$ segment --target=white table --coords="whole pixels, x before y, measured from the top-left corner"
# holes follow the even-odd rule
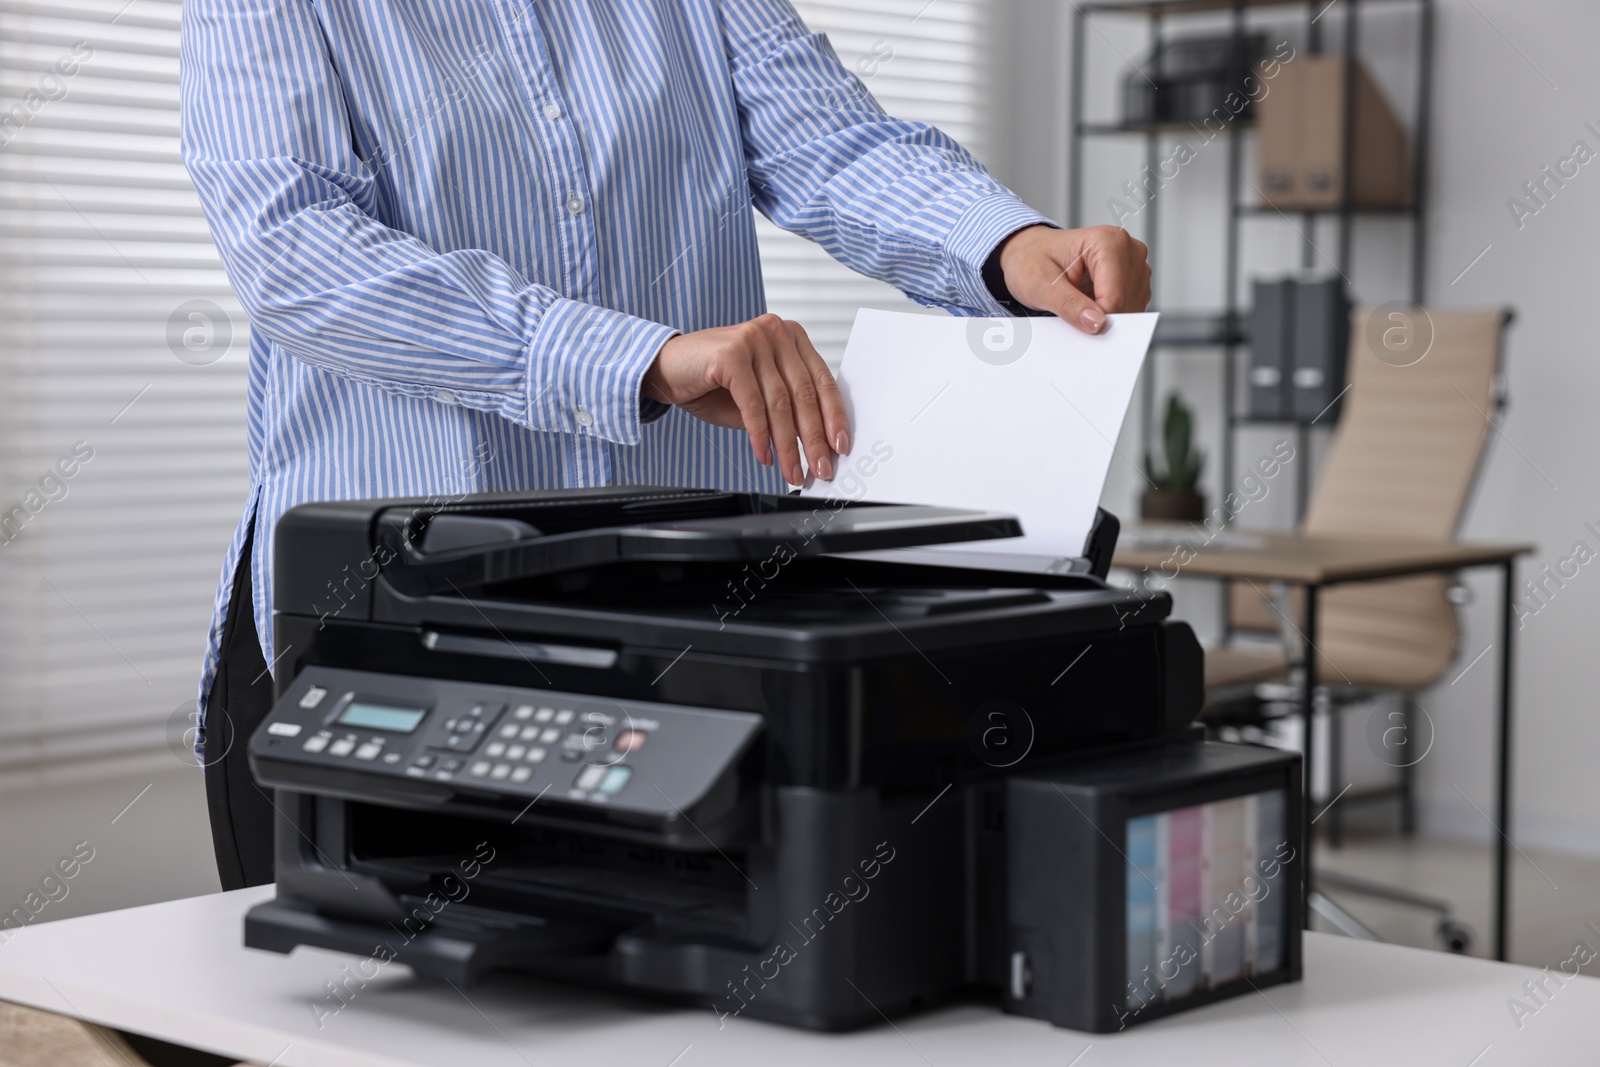
[[[1527,968],[1313,934],[1306,935],[1306,979],[1110,1035],[1082,1035],[972,1004],[933,1011],[846,1035],[815,1034],[748,1020],[732,1020],[720,1031],[713,1012],[511,978],[463,990],[419,983],[393,964],[319,1028],[310,1006],[353,958],[305,948],[286,958],[241,947],[242,914],[273,891],[263,887],[27,927],[0,948],[0,998],[276,1067],[546,1067],[680,1067],[805,1065],[895,1067],[1016,1064],[1092,1067],[1119,1065],[1368,1067],[1379,1064],[1497,1067],[1508,1064],[1564,1065],[1600,1063],[1600,979],[1568,979],[1519,1029],[1506,1004],[1540,973]]]

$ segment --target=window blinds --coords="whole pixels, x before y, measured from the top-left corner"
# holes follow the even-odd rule
[[[247,324],[231,294],[179,156],[177,98],[179,3],[162,0],[0,0],[0,617],[0,784],[67,778],[181,759],[186,713],[192,703],[221,554],[242,506],[245,487],[243,379]]]
[[[178,153],[177,66],[180,4],[171,0],[0,0],[0,776],[1,787],[161,766],[186,758],[188,723],[221,555],[244,501],[244,377],[248,324],[229,288]],[[983,155],[982,6],[977,0],[859,0],[797,5],[812,27],[828,33],[839,55],[892,114],[934,122]],[[838,359],[857,306],[911,306],[893,289],[851,273],[809,243],[761,221],[760,239],[771,308],[806,325],[827,357]]]

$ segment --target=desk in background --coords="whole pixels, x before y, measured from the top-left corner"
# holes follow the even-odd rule
[[[1311,801],[1314,693],[1317,683],[1316,657],[1318,592],[1327,586],[1491,566],[1502,569],[1502,602],[1499,653],[1497,788],[1494,827],[1496,831],[1493,916],[1495,958],[1507,959],[1510,826],[1510,772],[1514,616],[1513,612],[1515,558],[1534,550],[1525,543],[1483,543],[1390,538],[1317,536],[1230,528],[1217,533],[1187,524],[1150,524],[1124,530],[1112,565],[1170,578],[1175,567],[1185,577],[1285,582],[1304,589],[1304,604],[1299,629],[1311,652],[1303,657],[1302,696],[1307,820],[1315,818]],[[1312,859],[1308,849],[1304,867],[1308,892],[1311,883]],[[1194,555],[1184,554],[1181,567],[1173,557],[1177,546],[1186,546]],[[1309,820],[1305,840],[1311,841]]]

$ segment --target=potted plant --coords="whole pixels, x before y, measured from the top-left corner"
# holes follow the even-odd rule
[[[1150,487],[1141,496],[1141,515],[1145,520],[1196,521],[1203,519],[1205,514],[1204,498],[1196,489],[1203,466],[1203,457],[1193,446],[1193,414],[1175,392],[1168,396],[1162,430],[1165,470],[1157,471],[1154,456],[1148,451],[1145,456],[1145,471]]]

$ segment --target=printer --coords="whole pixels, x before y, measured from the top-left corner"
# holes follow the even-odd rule
[[[1164,593],[1116,588],[1106,582],[1117,522],[1103,512],[1082,556],[1034,564],[988,551],[984,543],[1022,533],[1016,518],[984,511],[691,489],[613,488],[313,503],[290,509],[277,524],[273,597],[275,705],[248,742],[252,774],[274,793],[276,897],[248,912],[245,944],[282,953],[306,944],[405,964],[420,978],[465,984],[492,970],[512,970],[708,1007],[718,1014],[838,1031],[960,996],[996,997],[1006,1010],[1100,1031],[1299,976],[1301,810],[1298,756],[1197,740],[1203,653]]]

